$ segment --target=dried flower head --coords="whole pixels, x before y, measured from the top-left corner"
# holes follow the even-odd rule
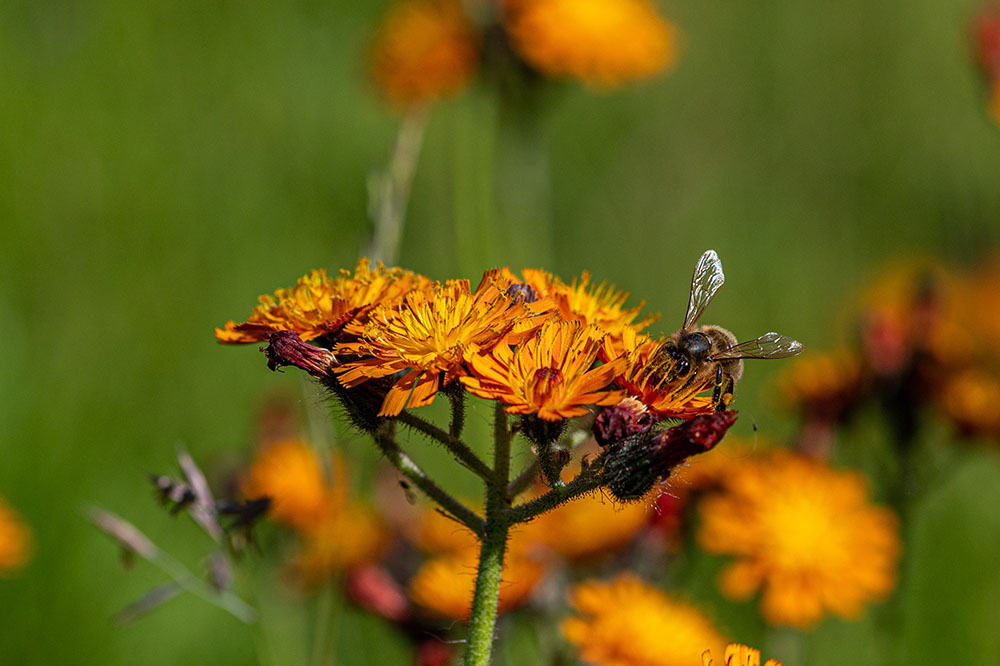
[[[704,614],[693,606],[673,599],[631,574],[624,574],[608,582],[590,580],[574,586],[570,593],[570,604],[576,615],[562,622],[562,633],[577,649],[580,660],[595,666],[691,666],[707,648],[721,652],[725,640]]]
[[[506,0],[504,23],[516,51],[530,65],[549,76],[558,77],[575,77],[590,85],[603,88],[621,85],[629,81],[652,76],[672,66],[677,59],[677,38],[675,28],[660,16],[649,0]]]
[[[461,0],[403,0],[392,7],[380,27],[371,55],[371,66],[374,77],[386,96],[395,103],[406,104],[431,100],[453,93],[463,88],[479,66],[479,34],[466,15]]]
[[[722,492],[701,500],[702,524],[697,536],[700,544],[709,552],[735,555],[738,559],[721,574],[722,593],[733,599],[746,599],[762,588],[761,609],[766,622],[808,629],[829,612],[845,618],[858,617],[866,603],[886,597],[896,584],[896,565],[900,550],[897,519],[890,510],[870,504],[865,480],[855,472],[840,472],[814,460],[782,451],[733,469]]]

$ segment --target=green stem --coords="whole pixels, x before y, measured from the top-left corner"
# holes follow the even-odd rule
[[[400,422],[419,431],[444,445],[461,463],[483,479],[489,481],[493,475],[493,470],[470,448],[458,438],[436,426],[404,410],[395,418]]]
[[[509,502],[514,500],[517,496],[528,488],[533,483],[540,473],[540,462],[536,457],[518,476],[515,480],[510,483],[507,489],[506,496]]]
[[[456,439],[460,438],[464,429],[466,412],[466,394],[464,388],[456,382],[452,385],[459,387],[454,390],[446,390],[445,392],[449,400],[451,408],[451,418],[449,426],[449,434]]]
[[[597,489],[603,484],[600,478],[584,470],[570,482],[566,484],[553,487],[545,494],[533,500],[513,507],[506,511],[506,517],[510,525],[525,522],[556,507],[560,504],[570,499]]]
[[[375,442],[383,453],[389,460],[394,465],[423,492],[438,504],[453,517],[478,535],[483,535],[485,528],[485,523],[477,514],[446,492],[425,474],[421,468],[407,455],[401,450],[392,437],[385,433],[379,432],[374,435]]]
[[[511,523],[506,518],[507,497],[506,492],[509,475],[511,436],[503,406],[498,400],[494,407],[494,476],[487,481],[486,496],[486,524],[483,538],[468,632],[466,654],[464,666],[489,666],[497,617],[504,554]]]

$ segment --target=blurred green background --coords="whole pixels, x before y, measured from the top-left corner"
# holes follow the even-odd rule
[[[181,441],[205,464],[251,455],[255,411],[266,396],[282,391],[301,396],[298,376],[271,374],[254,348],[221,348],[211,328],[246,316],[257,298],[317,267],[352,267],[368,235],[366,179],[387,160],[400,121],[367,82],[365,56],[372,28],[387,3],[220,1],[141,3],[123,0],[10,1],[0,4],[0,492],[36,531],[37,553],[27,569],[0,584],[0,664],[252,664],[259,635],[216,609],[184,596],[131,627],[114,628],[110,616],[163,578],[144,563],[125,573],[111,543],[83,520],[82,509],[93,502],[118,511],[191,561],[206,545],[189,521],[169,521],[153,499],[145,474],[172,470],[175,445]],[[891,257],[918,252],[971,263],[1000,242],[1000,130],[986,118],[984,88],[970,60],[969,21],[977,1],[915,0],[768,3],[727,0],[660,4],[683,32],[683,56],[675,72],[644,85],[599,95],[572,83],[548,90],[534,133],[536,151],[517,178],[518,154],[493,132],[489,95],[475,89],[432,109],[417,171],[399,264],[437,278],[472,276],[490,264],[541,265],[568,279],[586,269],[647,301],[668,333],[680,324],[694,259],[709,246],[720,252],[729,281],[706,316],[746,338],[774,328],[819,349],[834,343],[843,302]],[[911,536],[903,651],[912,664],[992,665],[1000,663],[1000,463],[997,453],[966,449],[955,456],[919,504]],[[807,640],[809,664],[883,663],[865,639],[873,625],[828,621]],[[768,398],[777,363],[750,366],[739,396],[740,432],[781,435],[793,426]],[[340,664],[384,663],[405,653],[378,623],[355,614],[345,617]],[[516,216],[521,188],[538,188],[537,174],[548,172],[552,236],[538,237]],[[467,231],[479,216],[507,223],[488,245],[469,248]],[[495,210],[478,207],[493,160],[504,164],[509,177],[494,190]],[[294,645],[295,613],[274,613],[267,630]],[[378,456],[360,444],[352,450],[371,463]],[[377,640],[385,654],[357,650]],[[279,663],[299,663],[290,647]]]

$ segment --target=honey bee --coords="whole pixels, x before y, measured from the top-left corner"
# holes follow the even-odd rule
[[[658,371],[665,382],[673,383],[680,382],[678,394],[688,390],[698,392],[714,380],[712,402],[717,412],[726,410],[733,400],[735,387],[743,372],[743,359],[760,358],[784,358],[799,354],[802,350],[802,344],[787,336],[772,331],[742,343],[727,329],[714,325],[696,326],[698,320],[725,280],[721,262],[715,250],[707,250],[699,259],[694,269],[687,311],[682,327],[668,338],[659,353],[663,357]]]

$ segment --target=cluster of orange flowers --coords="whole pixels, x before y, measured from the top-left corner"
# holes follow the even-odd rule
[[[994,5],[985,8],[980,14],[975,25],[975,49],[978,62],[989,84],[990,97],[989,106],[990,116],[1000,126],[1000,5]]]
[[[474,291],[467,280],[437,282],[405,270],[375,267],[362,259],[353,275],[346,272],[331,280],[322,270],[305,275],[296,286],[263,298],[245,323],[229,322],[215,333],[219,341],[236,344],[269,341],[271,365],[297,365],[339,391],[352,390],[354,408],[364,401],[379,418],[397,416],[405,409],[429,405],[444,387],[459,386],[477,396],[503,402],[508,412],[553,421],[585,415],[589,406],[615,405],[631,394],[638,395],[655,418],[691,417],[712,411],[708,380],[683,387],[664,370],[664,360],[655,353],[664,343],[640,332],[656,318],[639,316],[642,305],[625,308],[626,295],[605,284],[593,285],[588,274],[567,283],[544,271],[527,269],[519,277],[506,268],[487,271]]]
[[[916,262],[888,271],[861,296],[856,315],[858,344],[824,354],[808,355],[792,366],[782,379],[783,394],[805,415],[804,444],[807,449],[822,452],[828,448],[833,426],[853,413],[858,406],[874,400],[887,407],[900,439],[905,440],[915,426],[921,408],[928,405],[953,422],[961,435],[1000,438],[1000,353],[1000,260],[995,259],[970,272],[959,272],[931,262]]]
[[[676,59],[677,40],[673,26],[659,16],[650,0],[482,0],[474,3],[458,0],[403,0],[389,9],[373,46],[372,63],[373,75],[389,99],[404,104],[433,99],[459,90],[467,84],[485,60],[497,55],[484,53],[490,48],[499,48],[533,70],[552,77],[574,77],[596,87],[609,87],[655,74],[671,66]]]

